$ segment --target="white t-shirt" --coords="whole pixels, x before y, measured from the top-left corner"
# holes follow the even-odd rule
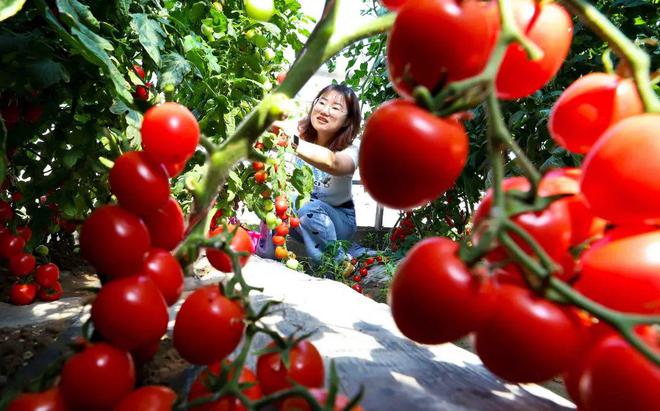
[[[315,197],[333,206],[338,206],[352,199],[352,184],[353,174],[340,176],[335,176],[320,170],[306,163],[312,170],[314,174],[314,188],[312,194]],[[356,169],[358,165],[359,142],[356,138],[350,146],[338,152],[348,154],[353,161]]]

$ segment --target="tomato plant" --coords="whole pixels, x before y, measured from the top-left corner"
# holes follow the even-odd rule
[[[188,396],[188,401],[192,401],[196,399],[206,397],[212,394],[212,385],[209,376],[219,377],[222,365],[219,361],[209,365],[207,369],[200,373],[193,383]],[[198,411],[245,411],[246,409],[242,404],[239,399],[232,396],[226,396],[212,402],[191,408],[191,410]],[[245,388],[242,392],[248,398],[252,400],[256,400],[263,397],[255,374],[249,369],[245,367],[241,369],[238,379],[238,384],[254,384],[248,388]],[[228,379],[232,379],[235,372],[231,369],[227,376]]]

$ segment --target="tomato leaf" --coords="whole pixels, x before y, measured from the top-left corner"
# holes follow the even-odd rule
[[[138,38],[145,50],[157,66],[161,67],[161,58],[160,51],[164,46],[164,39],[166,35],[158,22],[152,19],[151,20],[147,14],[131,14],[132,19],[131,26],[138,34]]]
[[[14,15],[19,11],[20,11],[25,3],[25,0],[7,0],[0,3],[0,21],[6,20]]]
[[[163,69],[161,79],[161,88],[163,88],[167,85],[177,85],[181,83],[186,75],[190,72],[192,68],[190,63],[181,55],[175,52],[171,52],[163,56],[162,63]]]

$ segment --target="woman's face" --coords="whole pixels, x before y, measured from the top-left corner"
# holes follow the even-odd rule
[[[319,97],[311,112],[311,123],[314,129],[318,132],[331,134],[335,133],[347,124],[348,119],[346,102],[344,96],[339,92],[334,90],[330,90]]]

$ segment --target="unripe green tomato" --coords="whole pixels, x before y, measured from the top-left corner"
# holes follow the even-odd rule
[[[215,9],[219,12],[223,12],[223,7],[221,3],[219,2],[214,2],[212,5],[214,9]]]
[[[263,202],[263,210],[267,212],[272,211],[274,208],[274,204],[272,201],[268,200]]]
[[[288,259],[286,262],[286,266],[291,269],[293,270],[297,270],[299,264],[297,260],[295,259]]]
[[[277,221],[277,217],[273,212],[269,212],[266,216],[266,223],[269,229],[273,229],[278,225]]]
[[[276,56],[276,54],[274,50],[270,48],[266,48],[265,50],[264,48],[264,58],[268,61],[272,61]]]
[[[244,3],[246,10],[248,16],[253,19],[261,21],[268,21],[274,15],[275,11],[274,0],[245,0]]]
[[[38,245],[34,250],[35,254],[43,256],[47,256],[49,254],[49,250],[47,246],[43,245]]]
[[[250,29],[246,31],[245,35],[248,40],[251,40],[257,33],[254,29]]]

